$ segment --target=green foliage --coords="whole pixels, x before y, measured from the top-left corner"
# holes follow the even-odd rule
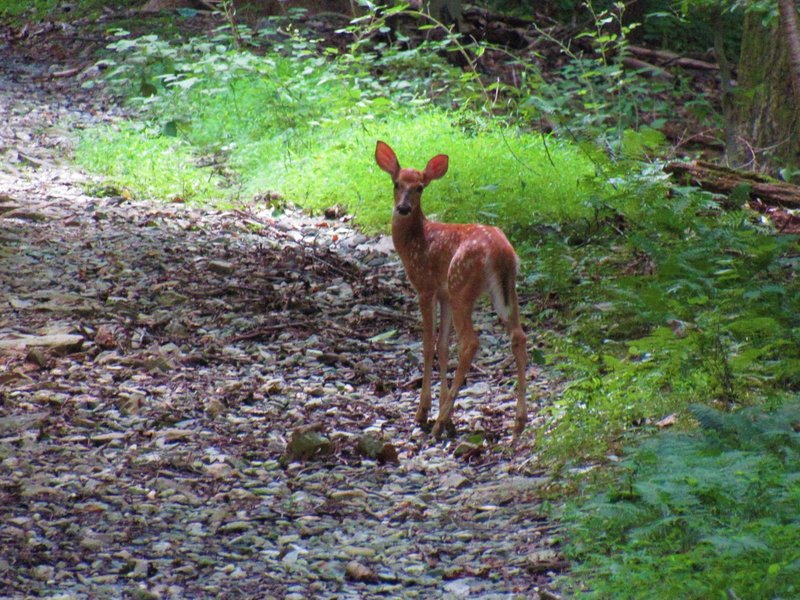
[[[562,134],[583,139],[590,139],[618,158],[640,158],[663,148],[665,139],[655,130],[664,123],[663,115],[669,112],[666,96],[660,93],[668,89],[666,84],[655,81],[646,81],[635,72],[622,66],[627,55],[628,37],[639,24],[627,22],[624,16],[625,4],[619,3],[598,11],[591,1],[583,5],[592,18],[593,27],[578,35],[574,40],[587,39],[593,49],[593,53],[587,53],[555,39],[543,30],[537,30],[540,35],[559,45],[570,60],[566,61],[556,77],[540,74],[535,69],[525,69],[519,109],[528,119],[546,119]],[[639,129],[647,121],[652,126],[640,133]]]
[[[570,543],[568,551],[579,562],[575,574],[580,583],[571,582],[587,598],[640,598],[644,589],[649,598],[714,598],[735,597],[745,599],[798,597],[800,590],[800,405],[796,400],[769,414],[751,409],[726,414],[703,405],[691,407],[702,428],[698,433],[669,433],[657,435],[635,446],[616,471],[612,483],[584,501],[573,505],[566,513]]]
[[[125,2],[110,2],[106,0],[90,0],[77,3],[66,3],[55,0],[4,0],[0,6],[0,18],[23,19],[37,21],[47,18],[54,20],[68,20],[95,15],[110,4],[114,5],[123,4]]]
[[[594,234],[591,245],[571,245],[558,238],[547,239],[548,251],[530,255],[538,286],[544,284],[565,308],[557,316],[565,327],[549,336],[550,363],[565,376],[565,388],[549,409],[548,432],[538,439],[544,455],[556,463],[596,459],[616,450],[625,436],[656,420],[681,411],[690,403],[717,401],[732,405],[754,405],[768,398],[785,397],[800,386],[800,283],[791,274],[797,266],[793,251],[796,238],[766,233],[743,212],[720,212],[709,195],[672,187],[673,197],[665,200],[661,184],[646,185],[636,177],[639,204],[631,204],[626,182],[618,181],[618,195],[606,199],[606,209],[624,217],[624,231],[608,239],[601,230]],[[554,270],[549,261],[556,256],[560,266]],[[607,220],[608,226],[619,229],[618,220]]]
[[[131,125],[116,129],[111,128],[96,130],[83,136],[76,150],[76,162],[106,176],[109,183],[125,189],[134,196],[157,197],[171,200],[190,201],[206,201],[222,197],[223,193],[219,187],[220,178],[206,168],[202,168],[196,165],[191,149],[177,139],[157,132],[149,132],[140,126]]]
[[[133,103],[146,110],[156,128],[172,133],[203,153],[226,155],[238,176],[236,193],[250,196],[273,190],[314,211],[339,203],[355,214],[357,223],[369,231],[384,230],[389,226],[391,206],[385,175],[376,168],[372,156],[376,138],[392,142],[405,164],[421,168],[432,155],[443,151],[451,155],[451,174],[426,194],[426,209],[440,218],[459,221],[484,220],[526,229],[541,221],[556,222],[589,217],[593,211],[586,200],[603,186],[591,180],[597,167],[590,157],[574,146],[526,132],[468,110],[451,111],[437,106],[434,80],[452,81],[451,69],[430,54],[430,48],[389,52],[387,48],[378,48],[384,57],[375,64],[392,71],[381,78],[364,71],[374,55],[349,54],[336,59],[320,54],[316,41],[303,38],[298,32],[274,46],[271,55],[261,57],[236,51],[225,33],[210,41],[191,40],[176,46],[153,35],[132,39],[120,30],[119,40],[108,47],[115,53],[107,76],[118,91],[132,96]],[[276,34],[275,28],[265,28],[258,35],[269,40]],[[109,153],[105,171],[118,169]],[[461,90],[469,98],[474,91],[467,82]],[[420,80],[418,69],[425,67],[430,75]],[[99,149],[91,154],[99,161],[105,155]]]
[[[559,222],[591,214],[587,201],[595,184],[588,180],[593,173],[593,164],[571,146],[486,122],[467,131],[457,126],[458,116],[437,110],[419,111],[414,115],[396,114],[366,123],[322,123],[304,137],[315,151],[287,152],[272,140],[266,140],[247,149],[243,158],[262,162],[254,183],[255,189],[279,189],[303,205],[314,210],[337,204],[349,207],[362,227],[372,231],[388,229],[391,217],[391,186],[385,174],[374,165],[374,146],[376,138],[391,142],[404,166],[423,168],[428,159],[438,153],[449,153],[451,166],[447,176],[425,191],[426,213],[439,220],[493,222],[525,230],[543,221]]]

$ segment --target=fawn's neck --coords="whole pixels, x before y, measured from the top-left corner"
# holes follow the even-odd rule
[[[428,222],[420,208],[416,207],[409,215],[405,216],[394,214],[392,222],[392,237],[395,248],[400,255],[404,257],[412,246],[418,246],[425,243],[425,228]]]

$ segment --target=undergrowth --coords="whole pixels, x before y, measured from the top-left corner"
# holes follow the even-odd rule
[[[800,265],[795,236],[776,236],[745,211],[722,211],[712,196],[672,187],[673,198],[665,199],[661,185],[638,185],[640,204],[627,210],[624,231],[606,239],[598,232],[589,244],[572,245],[559,238],[549,240],[554,247],[530,255],[534,265],[531,284],[549,296],[549,301],[566,305],[556,316],[561,326],[546,333],[551,349],[550,362],[566,381],[564,390],[548,409],[550,427],[539,443],[545,457],[557,463],[579,463],[589,457],[598,459],[619,449],[629,433],[683,410],[691,402],[719,402],[732,408],[757,404],[771,397],[796,397],[800,384],[800,287],[795,273]]]
[[[700,404],[690,409],[700,425],[700,432],[661,434],[636,445],[621,462],[607,490],[570,508],[570,555],[577,560],[572,591],[586,598],[679,598],[686,599],[735,598],[745,599],[794,598],[800,593],[800,403],[788,403],[769,413],[749,408],[731,415]]]
[[[228,199],[245,200],[273,191],[314,212],[338,204],[350,211],[366,231],[386,230],[390,219],[390,187],[371,157],[376,139],[386,139],[398,150],[403,165],[421,167],[435,153],[449,153],[452,171],[426,195],[427,212],[440,218],[459,221],[482,220],[528,228],[541,221],[556,222],[591,216],[587,199],[604,188],[595,178],[596,161],[579,147],[533,133],[475,111],[438,106],[438,85],[454,69],[441,59],[426,58],[427,77],[418,76],[422,59],[415,49],[401,60],[381,60],[395,69],[391,77],[366,76],[366,57],[330,59],[313,41],[296,34],[271,46],[273,52],[264,57],[236,51],[225,33],[212,40],[190,40],[177,45],[150,35],[132,40],[123,30],[110,48],[116,53],[107,74],[112,85],[144,110],[148,120],[134,146],[152,156],[168,147],[202,156],[220,157],[236,172]],[[115,154],[105,152],[105,144],[123,147],[131,141],[126,132],[108,132],[102,136],[86,136],[79,145],[78,160],[114,178],[136,169],[134,164],[118,165]],[[178,178],[169,175],[176,165],[165,161],[163,185],[136,188],[138,194],[186,195]],[[190,191],[189,199],[212,202],[222,195],[217,187],[206,185]],[[276,31],[268,27],[252,39],[271,39]],[[397,86],[397,76],[408,85]]]
[[[126,4],[121,0],[117,1],[101,0],[87,0],[77,3],[67,3],[56,0],[4,0],[0,5],[0,18],[7,18],[12,21],[21,20],[38,21],[45,18],[52,19],[66,20],[84,17],[96,17],[101,14],[103,9],[113,6]]]

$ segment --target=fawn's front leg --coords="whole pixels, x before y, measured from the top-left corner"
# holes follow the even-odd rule
[[[446,400],[440,404],[437,418],[431,433],[438,438],[447,427],[451,425],[451,415],[458,392],[465,380],[479,346],[478,337],[474,330],[471,315],[471,303],[461,310],[456,306],[453,310],[453,316],[458,342],[458,365],[451,385],[447,394]]]
[[[449,335],[452,322],[452,317],[450,305],[446,301],[440,300],[439,305],[440,310],[438,322],[439,328],[437,340],[436,351],[438,358],[440,381],[439,406],[440,411],[446,400],[449,391],[448,384],[448,377]]]
[[[416,420],[422,426],[426,426],[431,406],[431,387],[432,369],[434,354],[435,302],[435,297],[432,295],[420,295],[419,300],[422,317],[423,335],[423,379],[419,405],[416,414]]]

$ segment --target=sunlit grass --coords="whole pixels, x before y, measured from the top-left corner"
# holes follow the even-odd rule
[[[219,186],[219,178],[208,169],[195,166],[196,158],[188,146],[176,138],[147,132],[143,129],[127,125],[119,128],[110,127],[97,129],[85,134],[77,145],[75,159],[81,165],[106,177],[111,184],[128,190],[133,196],[141,197],[200,202],[216,201],[226,196]]]
[[[410,114],[406,112],[380,119],[365,119],[359,122],[322,124],[310,132],[303,146],[291,149],[274,137],[251,145],[235,155],[245,174],[246,186],[251,192],[267,189],[278,191],[305,208],[318,211],[336,204],[342,205],[355,215],[356,223],[368,231],[387,230],[391,214],[391,185],[386,175],[374,163],[375,140],[384,140],[394,148],[403,166],[422,169],[430,158],[441,153],[450,155],[450,166],[447,175],[430,186],[424,196],[425,211],[438,220],[461,222],[479,221],[526,227],[541,222],[560,222],[591,214],[587,201],[598,185],[592,180],[594,165],[576,147],[559,141],[489,123],[480,125],[480,132],[459,126],[459,115],[433,109]]]

